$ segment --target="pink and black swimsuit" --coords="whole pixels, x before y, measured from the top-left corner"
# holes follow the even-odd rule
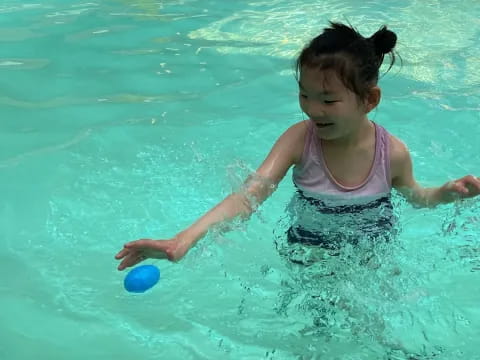
[[[294,218],[293,224],[287,233],[289,242],[311,245],[317,245],[328,248],[335,248],[342,239],[348,239],[349,243],[363,236],[375,237],[389,232],[394,224],[393,208],[391,202],[391,190],[389,150],[389,133],[381,126],[374,123],[376,136],[374,162],[369,174],[363,183],[354,187],[347,187],[340,184],[333,177],[326,164],[322,151],[320,141],[316,135],[313,121],[307,121],[308,127],[303,154],[300,163],[293,168],[293,181],[297,189],[297,193],[290,205],[290,212]]]

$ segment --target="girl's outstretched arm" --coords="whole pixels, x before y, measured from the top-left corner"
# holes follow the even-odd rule
[[[277,185],[283,178],[290,167],[300,159],[303,149],[303,142],[305,131],[305,124],[297,123],[288,129],[277,141],[264,161],[254,174],[247,179],[241,190],[231,194],[201,217],[193,224],[170,239],[164,240],[141,239],[127,243],[114,257],[121,261],[117,269],[121,270],[135,265],[147,258],[168,259],[172,261],[180,260],[196,242],[202,238],[213,226],[225,224],[238,217],[247,219],[264,200],[275,190]]]
[[[414,179],[412,162],[410,154],[406,146],[398,139],[392,136],[391,139],[390,153],[392,178],[392,186],[398,190],[413,205],[419,207],[434,207],[440,204],[452,202],[459,199],[472,197],[480,195],[480,178],[472,175],[468,175],[454,181],[450,181],[439,187],[425,188],[419,185]]]

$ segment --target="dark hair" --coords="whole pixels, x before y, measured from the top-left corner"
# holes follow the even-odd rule
[[[347,88],[357,94],[359,98],[364,98],[367,94],[370,87],[377,84],[379,76],[379,69],[383,62],[385,54],[390,54],[390,65],[387,72],[391,69],[395,61],[395,55],[393,51],[397,38],[396,34],[383,26],[369,38],[364,37],[352,27],[340,23],[330,22],[330,27],[324,29],[323,33],[311,40],[309,44],[303,49],[296,62],[296,76],[298,81],[302,66],[319,68],[321,70],[333,69]]]

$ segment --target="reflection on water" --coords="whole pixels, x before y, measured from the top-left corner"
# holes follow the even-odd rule
[[[256,2],[246,9],[242,9],[205,27],[193,31],[188,35],[193,39],[199,39],[215,41],[249,41],[253,46],[240,48],[227,44],[215,48],[222,53],[248,53],[293,59],[307,40],[319,33],[329,20],[340,21],[347,20],[361,31],[364,36],[371,36],[383,22],[397,33],[399,38],[397,49],[404,61],[401,75],[414,80],[428,83],[449,82],[458,82],[458,73],[463,73],[461,83],[449,86],[469,86],[480,83],[480,49],[474,44],[479,35],[478,29],[480,10],[480,4],[465,3],[461,6],[449,7],[447,12],[441,0],[433,3],[417,0],[405,2],[392,2],[379,9],[376,17],[368,17],[358,11],[358,3],[351,2],[350,6],[343,1],[331,1],[327,3],[296,0],[298,1],[278,1],[271,3]],[[262,43],[263,47],[256,47],[257,43]],[[319,14],[319,16],[308,16],[308,14]],[[461,36],[452,36],[452,34],[461,34]],[[426,23],[426,13],[429,19]]]

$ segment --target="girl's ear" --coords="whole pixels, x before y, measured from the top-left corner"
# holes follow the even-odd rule
[[[377,86],[375,86],[370,89],[369,93],[368,93],[364,103],[365,107],[366,113],[368,113],[374,109],[379,103],[381,98],[381,89]]]

